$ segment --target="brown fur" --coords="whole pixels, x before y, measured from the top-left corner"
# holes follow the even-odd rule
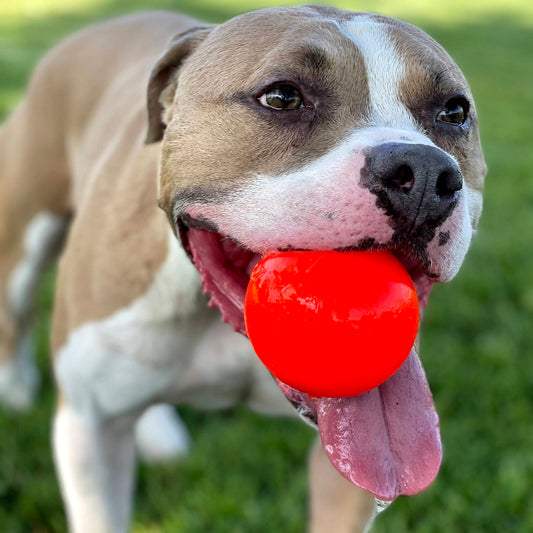
[[[185,61],[179,72],[179,82],[172,110],[167,113],[172,116],[167,132],[167,142],[163,144],[160,199],[163,207],[168,208],[177,190],[186,191],[200,183],[207,189],[216,183],[217,190],[232,187],[252,174],[263,173],[275,175],[290,171],[327,152],[357,125],[357,116],[362,122],[369,100],[364,64],[359,52],[350,40],[341,34],[331,20],[324,20],[319,10],[310,8],[299,12],[287,11],[281,19],[283,38],[279,45],[272,47],[272,43],[278,41],[279,24],[275,28],[269,28],[270,10],[241,16],[211,31],[194,51],[194,63]],[[274,78],[282,70],[289,71],[294,64],[292,76],[315,89],[316,98],[329,103],[321,107],[321,115],[311,123],[312,116],[298,124],[281,128],[279,123],[269,121],[250,108],[255,104],[245,98],[244,93],[260,92],[262,80]],[[202,87],[202,97],[191,102],[187,97],[195,87]],[[321,52],[327,60],[318,71],[312,58]],[[257,44],[251,51],[246,43],[251,37]],[[311,60],[306,62],[298,61],[302,54],[310,56]],[[231,46],[219,46],[231,38]],[[167,53],[173,57],[177,52],[171,48]],[[209,145],[209,151],[197,149]],[[246,48],[246,54],[238,53]],[[204,113],[207,105],[210,113]]]
[[[129,303],[145,291],[166,254],[167,222],[156,204],[157,192],[156,176],[159,154],[158,146],[144,146],[146,122],[145,97],[148,76],[161,51],[173,35],[193,24],[193,20],[171,14],[156,13],[133,16],[87,29],[58,47],[49,59],[50,67],[42,76],[54,81],[65,95],[54,95],[58,102],[68,102],[59,115],[65,118],[62,133],[69,142],[58,161],[69,166],[73,184],[68,202],[63,198],[64,209],[77,211],[60,265],[52,344],[54,352],[63,344],[69,331],[83,323],[105,317]],[[42,80],[35,80],[35,87],[44,92]],[[64,184],[60,185],[62,192],[70,189]],[[33,101],[31,86],[28,101]],[[116,42],[122,43],[117,53]],[[133,250],[146,250],[146,255]],[[51,129],[48,122],[41,127]]]

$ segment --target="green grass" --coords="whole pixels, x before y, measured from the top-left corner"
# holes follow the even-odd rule
[[[528,0],[473,2],[450,0],[445,3],[391,0],[361,0],[356,7],[395,15],[422,26],[451,52],[467,75],[477,99],[489,172],[481,227],[463,270],[450,285],[436,288],[426,317],[421,353],[440,414],[445,453],[443,467],[433,487],[418,496],[398,500],[377,522],[375,532],[449,533],[453,531],[474,533],[533,532],[533,409],[532,319],[533,305],[533,256],[531,244],[533,221],[532,139],[533,77],[533,4]],[[208,414],[185,410],[183,415],[195,438],[195,449],[183,465],[160,468],[140,468],[134,531],[138,533],[171,532],[302,532],[306,501],[306,453],[313,436],[307,428],[291,421],[266,419],[239,409],[227,413]],[[64,532],[65,522],[52,465],[49,436],[54,397],[49,370],[47,339],[53,280],[50,273],[41,291],[36,335],[44,387],[36,409],[23,416],[0,415],[0,531],[11,533]],[[251,0],[203,1],[86,0],[77,3],[64,0],[4,0],[0,5],[0,117],[17,103],[33,65],[48,47],[70,32],[94,20],[129,10],[174,6],[216,22],[259,5]],[[353,4],[345,0],[336,5],[349,8]]]

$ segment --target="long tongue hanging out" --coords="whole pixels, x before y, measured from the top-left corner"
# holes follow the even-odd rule
[[[392,500],[398,496],[414,494],[427,488],[436,477],[442,458],[442,453],[438,417],[422,365],[414,348],[406,361],[396,373],[379,387],[358,396],[345,398],[313,398],[278,381],[278,385],[286,396],[299,410],[317,419],[322,443],[332,463],[341,474],[355,484],[371,492],[379,499]],[[235,330],[245,334],[243,315],[245,290],[250,271],[256,259],[253,253],[241,249],[214,233],[200,229],[190,229],[184,243],[201,275],[204,289],[211,297],[211,303],[219,308],[225,321],[233,325]]]
[[[415,494],[427,488],[436,477],[441,463],[442,453],[438,418],[429,387],[418,355],[414,348],[406,361],[396,373],[379,387],[358,396],[347,398],[322,398],[317,400],[318,424],[323,446],[331,461],[343,476],[383,500],[392,500],[398,496]]]

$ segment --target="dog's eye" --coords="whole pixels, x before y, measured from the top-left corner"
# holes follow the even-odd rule
[[[469,104],[465,98],[454,98],[449,100],[443,109],[438,113],[438,120],[452,124],[459,125],[464,125],[468,117]]]
[[[273,87],[259,97],[259,102],[266,107],[278,110],[294,110],[303,107],[303,98],[300,92],[294,86],[286,84],[282,84]]]

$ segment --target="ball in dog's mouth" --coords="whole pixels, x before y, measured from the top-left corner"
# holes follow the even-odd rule
[[[277,380],[278,385],[289,401],[307,422],[318,427],[324,449],[334,466],[346,479],[374,494],[378,499],[389,501],[400,495],[416,494],[429,486],[437,475],[442,457],[442,450],[438,417],[423,368],[414,347],[403,364],[387,381],[378,387],[357,396],[338,398],[314,398]],[[178,231],[184,247],[200,273],[204,290],[210,297],[210,304],[220,310],[223,320],[232,325],[235,330],[245,335],[244,306],[246,291],[251,272],[261,256],[235,242],[230,238],[188,220],[178,222]],[[431,279],[408,253],[395,251],[397,256],[409,273],[415,286],[421,307],[425,307],[432,284]]]
[[[294,388],[315,397],[345,397],[359,395],[380,385],[396,372],[408,356],[414,344],[419,325],[419,305],[413,282],[402,264],[388,251],[291,251],[266,254],[256,265],[250,277],[245,300],[245,319],[247,334],[258,357],[274,376]]]

